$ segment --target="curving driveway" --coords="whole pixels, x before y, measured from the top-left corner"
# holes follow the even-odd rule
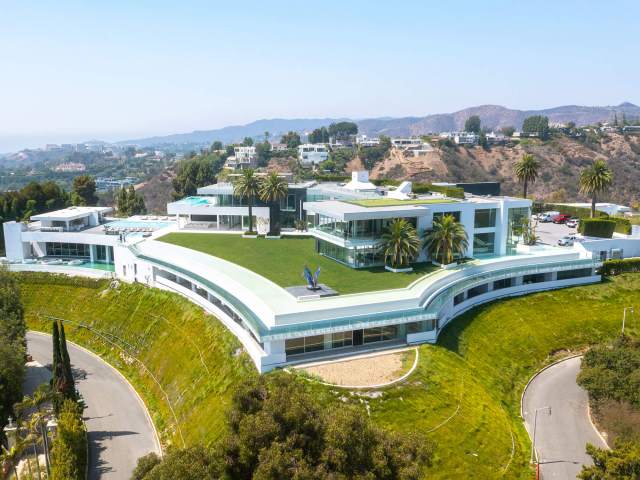
[[[88,431],[90,451],[89,456],[89,480],[100,479],[123,480],[129,479],[139,457],[151,452],[160,453],[160,447],[155,430],[143,403],[131,386],[116,370],[95,355],[68,341],[68,348],[78,389],[87,405],[84,416]],[[34,363],[30,364],[26,389],[34,388],[28,378],[46,378],[41,369],[52,362],[51,335],[35,332],[27,332],[28,352],[32,355]]]
[[[580,369],[581,357],[574,357],[557,363],[542,371],[530,382],[523,395],[522,409],[526,427],[531,438],[533,429],[535,409],[551,406],[551,416],[546,410],[540,410],[537,415],[536,448],[540,465],[541,479],[575,479],[583,464],[592,464],[591,458],[585,452],[586,443],[591,443],[601,448],[606,448],[606,444],[590,421],[588,409],[588,397],[586,391],[577,385],[576,379]]]

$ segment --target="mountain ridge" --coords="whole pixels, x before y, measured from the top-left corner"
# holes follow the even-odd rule
[[[596,106],[566,105],[536,110],[524,110],[512,109],[499,105],[488,104],[470,107],[450,113],[439,113],[422,116],[392,117],[383,117],[359,119],[339,118],[302,118],[290,119],[278,118],[257,120],[244,125],[233,125],[211,130],[196,130],[191,132],[141,138],[117,142],[119,144],[132,144],[144,147],[169,143],[178,144],[197,144],[210,143],[217,140],[227,143],[240,141],[245,137],[262,137],[267,130],[273,138],[277,138],[288,131],[307,132],[334,122],[348,120],[357,123],[361,134],[372,135],[408,136],[463,129],[465,120],[472,115],[480,116],[483,126],[490,128],[512,126],[518,129],[526,117],[534,115],[546,115],[551,123],[565,123],[571,121],[580,126],[600,122],[610,121],[617,115],[635,119],[640,118],[640,107],[632,103],[625,101],[618,105]]]

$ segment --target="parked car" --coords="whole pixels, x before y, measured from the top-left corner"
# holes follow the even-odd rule
[[[552,220],[554,224],[562,224],[569,220],[571,217],[568,215],[564,214],[560,214],[555,216],[554,216]]]
[[[567,227],[572,228],[577,228],[579,221],[579,219],[573,218],[567,220],[566,223],[565,223]]]
[[[577,235],[567,235],[558,240],[558,242],[557,242],[559,246],[571,246],[578,240],[576,236]]]
[[[548,212],[543,212],[537,215],[538,222],[547,223],[552,221],[554,217],[560,214],[560,212],[556,211],[546,211]]]

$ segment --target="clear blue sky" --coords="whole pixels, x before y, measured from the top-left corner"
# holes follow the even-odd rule
[[[164,1],[160,0],[0,1],[0,133],[5,146],[19,138],[56,140],[90,138],[117,139],[216,128],[263,118],[408,116],[452,111],[469,106],[490,103],[525,109],[571,104],[603,105],[639,101],[640,74],[638,21],[640,9],[639,1],[498,1],[416,2],[326,1],[316,2],[254,1]]]

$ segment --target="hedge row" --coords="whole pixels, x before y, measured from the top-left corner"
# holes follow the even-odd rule
[[[618,275],[622,273],[640,273],[640,258],[631,258],[627,259],[616,259],[608,260],[604,262],[601,270],[603,275],[607,276],[611,276]]]
[[[559,204],[535,202],[533,206],[533,212],[538,213],[546,211],[558,211],[563,214],[582,219],[591,217],[591,209],[584,207],[578,207]],[[603,212],[596,211],[597,218],[605,218],[615,222],[614,232],[629,235],[632,229],[631,223],[627,218],[614,216],[613,218]]]
[[[65,400],[58,417],[57,433],[51,451],[51,480],[84,480],[86,475],[87,461],[87,434],[85,425],[82,419],[82,407],[71,400]]]
[[[14,272],[20,283],[41,284],[48,285],[52,284],[59,285],[66,285],[78,287],[91,288],[95,289],[104,288],[106,284],[104,279],[95,279],[87,277],[73,276],[43,272]]]
[[[608,238],[612,238],[616,225],[615,221],[604,218],[584,218],[580,221],[578,230],[582,234],[589,237]]]

